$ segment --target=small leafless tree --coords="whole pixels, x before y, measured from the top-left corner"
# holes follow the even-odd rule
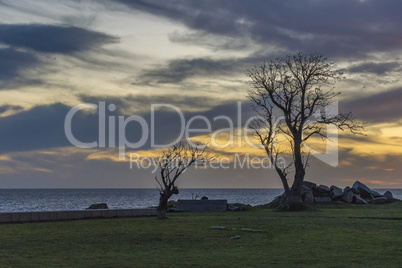
[[[347,129],[354,133],[361,133],[363,129],[363,124],[355,120],[351,113],[344,114],[340,113],[334,114],[320,113],[320,118],[316,117],[317,112],[322,111],[331,104],[340,93],[334,91],[333,84],[341,79],[342,73],[333,69],[333,63],[327,62],[327,58],[317,54],[306,55],[300,52],[298,54],[263,63],[247,71],[247,75],[251,80],[253,87],[249,91],[248,96],[252,103],[257,116],[250,126],[254,131],[260,143],[264,146],[265,150],[280,178],[285,192],[285,196],[282,206],[288,208],[302,202],[301,191],[309,156],[304,157],[302,147],[309,138],[316,136],[326,139],[326,126],[333,125],[342,130]],[[278,137],[281,133],[286,138],[290,145],[293,158],[294,178],[291,188],[288,183],[288,167],[279,167],[276,161],[279,155],[283,154],[278,145]]]
[[[214,158],[207,151],[207,145],[201,145],[194,146],[180,142],[166,149],[161,153],[158,164],[158,171],[159,173],[155,178],[159,186],[158,189],[160,193],[159,204],[157,211],[157,215],[158,219],[165,219],[168,207],[168,201],[171,196],[180,192],[176,184],[177,179],[192,165],[202,165]]]

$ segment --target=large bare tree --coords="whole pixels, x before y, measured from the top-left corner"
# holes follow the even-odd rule
[[[159,204],[157,211],[157,219],[165,219],[166,217],[168,206],[168,201],[171,196],[180,193],[176,184],[175,184],[178,178],[192,165],[201,165],[213,159],[207,150],[207,146],[198,144],[195,146],[179,142],[161,152],[161,154],[158,163],[158,171],[159,173],[155,178],[159,186],[158,188],[160,193]]]
[[[342,130],[347,129],[354,133],[360,133],[363,129],[363,124],[355,120],[351,113],[344,114],[340,113],[333,114],[329,113],[325,114],[325,108],[331,104],[340,93],[334,91],[334,83],[341,79],[342,72],[333,69],[334,64],[321,55],[315,54],[307,55],[299,51],[299,53],[263,63],[248,70],[247,75],[251,80],[253,86],[248,93],[249,98],[257,115],[251,125],[260,143],[264,146],[265,150],[280,178],[285,192],[285,197],[282,202],[282,206],[289,209],[302,202],[301,189],[305,176],[308,159],[308,152],[303,151],[303,144],[314,135],[326,140],[326,126],[333,125]],[[279,166],[277,162],[278,156],[285,153],[278,145],[278,136],[285,136],[290,145],[293,161],[287,166]],[[294,179],[291,187],[288,182],[288,167],[293,167]],[[316,118],[319,111],[320,116]]]

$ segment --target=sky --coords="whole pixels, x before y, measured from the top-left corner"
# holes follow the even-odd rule
[[[373,188],[402,188],[402,87],[401,76],[402,66],[401,1],[342,0],[338,1],[313,0],[309,1],[181,1],[177,0],[157,1],[114,1],[0,0],[0,188],[156,188],[153,162],[163,146],[175,141],[186,128],[192,141],[209,143],[210,151],[228,162],[221,165],[193,168],[185,172],[177,184],[183,188],[281,188],[280,180],[264,159],[264,151],[247,145],[247,136],[243,135],[245,121],[254,114],[246,95],[251,86],[246,70],[265,61],[300,52],[322,54],[335,64],[334,69],[343,71],[343,79],[334,86],[341,94],[337,99],[340,112],[352,112],[358,120],[366,122],[366,130],[363,136],[340,131],[338,136],[336,165],[327,163],[312,155],[305,179],[316,183],[344,187],[358,180]]]

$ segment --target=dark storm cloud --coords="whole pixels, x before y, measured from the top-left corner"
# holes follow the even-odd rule
[[[264,60],[272,58],[265,54],[255,53],[247,57],[239,58],[229,58],[219,59],[203,58],[181,59],[170,60],[166,65],[157,66],[152,69],[145,70],[137,76],[137,80],[133,84],[137,84],[141,85],[145,84],[150,85],[154,84],[175,83],[179,83],[189,78],[195,77],[212,78],[216,78],[220,76],[232,75],[236,73],[243,77],[249,67],[259,64]]]
[[[64,134],[64,119],[71,107],[59,103],[51,105],[34,107],[30,110],[21,112],[10,116],[0,118],[0,140],[2,141],[0,145],[0,153],[19,151],[28,151],[38,149],[43,149],[55,147],[68,146],[70,145]],[[96,139],[98,133],[95,131],[97,124],[96,117],[90,114],[78,113],[75,119],[76,124],[73,126],[79,125],[79,133],[76,134],[85,141]]]
[[[231,60],[216,60],[205,58],[195,58],[193,59],[183,59],[171,60],[167,65],[144,71],[138,78],[137,84],[154,84],[175,83],[179,83],[187,78],[196,76],[201,77],[211,77],[213,76],[229,74],[241,67],[235,59]]]
[[[353,1],[349,0],[333,1],[260,1],[256,0],[252,1],[231,0],[221,1],[139,1],[119,0],[121,2],[132,8],[167,17],[172,20],[180,21],[192,30],[214,34],[242,38],[248,38],[263,45],[272,45],[290,51],[300,50],[305,51],[316,51],[332,57],[364,57],[371,52],[399,50],[402,39],[400,33],[402,1]]]
[[[86,50],[109,43],[117,42],[116,38],[106,34],[92,31],[76,27],[72,27],[37,24],[28,24],[6,25],[0,25],[0,43],[8,45],[12,47],[25,48],[40,52],[51,53],[69,54]]]
[[[0,50],[0,89],[18,87],[25,84],[40,84],[44,82],[37,78],[33,79],[28,77],[24,72],[38,65],[47,64],[38,58],[37,53],[52,53],[65,54],[74,56],[74,53],[86,51],[108,43],[117,42],[117,38],[105,34],[76,27],[72,27],[38,24],[0,24],[0,43],[9,46]],[[89,60],[85,55],[81,55],[81,58]]]
[[[183,113],[186,122],[195,116],[202,116],[208,119],[212,125],[211,129],[216,130],[222,128],[227,128],[228,124],[223,120],[212,120],[217,116],[227,116],[237,123],[238,119],[238,112],[242,114],[240,120],[243,124],[247,119],[253,115],[250,102],[240,102],[240,108],[235,100],[231,100],[221,103],[209,97],[195,96],[168,95],[160,96],[130,95],[122,97],[96,96],[80,95],[81,101],[88,103],[97,104],[101,101],[106,102],[106,105],[112,104],[116,105],[117,114],[124,114],[125,116],[136,115],[143,116],[150,123],[151,104],[167,104],[172,105]],[[170,124],[173,123],[172,131],[177,134],[180,125],[178,112],[172,108],[166,107],[161,107],[165,109],[156,108],[155,115],[157,121],[156,126],[163,131],[163,135],[169,135]],[[195,120],[191,127],[195,128],[200,127],[206,127],[201,120]],[[187,111],[192,107],[203,108],[202,111]],[[138,109],[141,112],[138,114]]]
[[[368,62],[370,63],[365,63],[357,65],[354,65],[348,68],[347,71],[353,73],[373,73],[378,75],[382,75],[389,72],[394,71],[396,71],[400,65],[398,62],[394,62],[380,63]]]
[[[73,146],[66,137],[64,126],[65,118],[71,107],[65,105],[60,103],[55,104],[35,107],[30,110],[0,118],[0,141],[0,153],[27,151],[44,149],[67,146]],[[150,109],[140,114],[130,114],[141,116],[147,123],[149,133],[147,137],[147,142],[139,149],[143,150],[151,148],[151,135],[152,135],[156,144],[161,145],[169,143],[175,140],[180,136],[180,132],[184,125],[182,125],[180,115],[177,111],[169,107],[163,107],[155,111],[152,118]],[[77,140],[84,143],[98,141],[99,135],[99,115],[97,110],[80,110],[72,117],[72,133]],[[214,117],[224,115],[232,119],[236,128],[238,110],[237,103],[232,102],[225,104],[216,106],[204,112],[183,112],[184,119],[186,124],[193,116],[205,116],[211,123],[211,131],[223,128],[227,128],[230,126],[227,120],[214,120]],[[106,127],[106,141],[109,141],[109,129],[108,123],[109,118],[115,118],[116,124],[114,131],[117,145],[119,130],[117,117],[122,115],[119,111],[119,104],[116,99],[107,99],[99,97],[99,101],[106,101],[107,104],[114,103],[117,107],[116,111],[111,112],[106,109],[105,119]],[[137,122],[131,122],[126,125],[124,137],[125,136],[129,142],[136,143],[143,137],[143,130]],[[241,103],[242,116],[239,120],[243,123],[250,112],[250,106],[246,103]],[[194,120],[190,127],[192,129],[205,129],[207,126],[204,120]],[[207,133],[191,133],[191,136],[203,135]],[[91,103],[98,104],[93,97]],[[151,127],[152,123],[154,132],[151,133]],[[89,96],[85,100],[90,101]],[[126,114],[124,118],[128,118]],[[127,147],[127,151],[131,150]]]
[[[40,63],[40,61],[35,55],[25,52],[18,51],[14,49],[10,48],[0,49],[0,89],[4,87],[7,84],[12,81],[14,83],[23,82],[24,78],[21,72],[24,70],[34,66]]]
[[[402,119],[401,115],[402,113],[402,88],[397,88],[392,90],[348,101],[344,101],[340,103],[341,111],[351,111],[355,114],[357,118],[365,121],[374,123],[383,122],[394,122]]]

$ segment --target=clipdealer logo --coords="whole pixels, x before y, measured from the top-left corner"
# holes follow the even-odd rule
[[[81,148],[118,148],[119,160],[126,160],[126,148],[139,149],[148,146],[152,149],[169,147],[178,142],[183,140],[191,146],[200,146],[191,140],[191,136],[210,134],[210,139],[208,143],[214,148],[221,149],[229,147],[241,147],[245,144],[252,148],[264,148],[261,144],[254,143],[250,139],[253,135],[253,130],[249,127],[252,122],[257,116],[250,117],[243,123],[241,102],[237,102],[237,120],[233,121],[228,115],[219,115],[209,119],[202,115],[195,115],[186,121],[184,114],[178,107],[171,104],[151,104],[150,109],[150,118],[149,122],[143,117],[139,115],[124,116],[122,115],[110,115],[110,113],[116,111],[116,105],[112,104],[107,105],[102,101],[97,104],[89,103],[84,103],[76,105],[67,113],[64,124],[65,134],[70,143],[75,146]],[[155,139],[156,135],[156,111],[161,109],[168,109],[178,115],[180,119],[180,124],[179,133],[172,142],[164,144],[157,144]],[[98,139],[90,142],[83,142],[75,137],[72,127],[75,115],[82,110],[91,110],[98,113]],[[304,143],[303,146],[313,156],[325,163],[334,167],[338,165],[338,128],[328,124],[326,133],[327,137],[325,152],[319,152]],[[319,120],[324,114],[330,116],[338,114],[338,102],[333,102],[325,108],[322,114],[319,110],[309,119],[311,124]],[[129,124],[137,124],[140,129],[140,136],[138,140],[134,142],[128,140],[126,136],[126,129]],[[219,121],[225,121],[229,127],[218,129],[212,132],[213,126]],[[135,152],[130,159],[130,163],[136,163],[141,162],[140,156]],[[240,159],[240,155],[236,153],[234,159],[234,163],[237,163],[237,167],[242,167],[243,160]],[[201,121],[205,124],[205,128],[193,128],[194,121]],[[221,133],[227,133],[227,139],[222,145],[222,140],[218,141],[217,136]],[[273,125],[276,127],[285,119],[283,117],[277,117]],[[256,158],[250,158],[249,154],[244,154],[243,159],[256,162]],[[230,158],[228,158],[219,165],[220,168],[225,168]],[[148,159],[142,161],[144,167],[146,163],[154,163],[153,160]],[[255,168],[251,163],[248,167]],[[263,158],[263,162],[270,160]],[[264,164],[258,166],[268,166]]]

